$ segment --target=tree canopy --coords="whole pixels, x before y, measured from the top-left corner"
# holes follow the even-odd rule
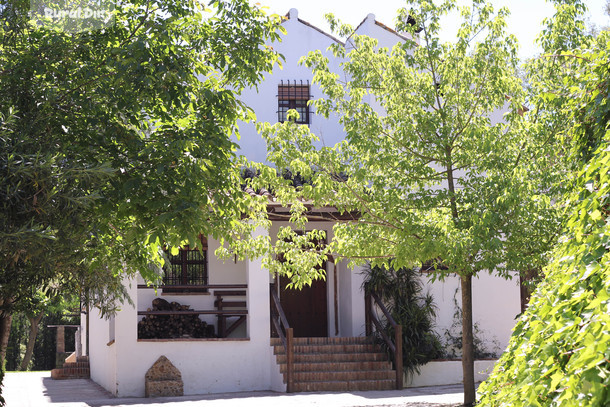
[[[0,218],[0,296],[16,299],[28,292],[22,289],[59,274],[65,279],[97,281],[100,293],[98,305],[112,304],[108,283],[119,288],[121,272],[139,272],[152,280],[158,277],[152,264],[160,262],[161,249],[196,241],[200,233],[218,236],[231,229],[232,222],[238,222],[247,207],[246,196],[240,194],[239,169],[235,164],[236,144],[229,137],[239,133],[235,122],[254,118],[251,110],[237,99],[243,87],[255,86],[280,57],[264,44],[280,35],[279,16],[270,17],[244,0],[210,2],[209,8],[194,0],[134,0],[115,3],[114,23],[100,29],[75,32],[62,31],[60,26],[32,24],[28,15],[29,1],[2,0],[0,11],[0,181],[2,198]]]
[[[522,83],[517,74],[516,39],[506,33],[507,9],[495,11],[488,2],[474,0],[471,7],[458,8],[462,19],[455,43],[441,43],[438,37],[440,17],[456,8],[454,2],[409,1],[399,15],[397,29],[419,37],[419,43],[407,40],[389,49],[380,48],[375,40],[365,36],[351,35],[347,47],[336,43],[330,47],[335,57],[344,60],[341,72],[332,72],[322,52],[312,52],[302,62],[313,69],[315,82],[326,96],[313,102],[317,114],[338,117],[346,132],[345,142],[317,150],[310,141],[315,138],[306,127],[289,122],[261,128],[269,148],[268,159],[281,170],[288,169],[310,182],[295,190],[286,180],[279,180],[274,188],[279,199],[292,206],[293,221],[307,213],[303,201],[314,207],[333,207],[344,213],[359,213],[353,220],[338,220],[327,252],[360,263],[368,259],[375,265],[391,261],[395,267],[413,267],[425,263],[436,265],[436,278],[456,272],[462,280],[465,404],[474,403],[472,355],[471,277],[484,270],[510,277],[513,270],[522,271],[539,267],[546,261],[545,254],[556,238],[560,220],[550,201],[557,189],[560,166],[552,167],[555,145],[525,132],[523,119],[525,96]],[[344,35],[354,31],[331,18],[331,23]],[[311,276],[292,276],[306,282]]]
[[[528,308],[515,327],[508,347],[489,378],[479,387],[482,404],[492,406],[523,404],[534,406],[607,406],[610,402],[610,355],[607,345],[610,340],[610,236],[610,135],[608,128],[610,109],[608,102],[609,80],[610,36],[603,30],[595,39],[584,34],[582,16],[586,8],[581,1],[572,1],[557,5],[557,12],[539,39],[545,52],[532,63],[530,74],[537,96],[533,99],[548,123],[555,122],[553,129],[574,148],[570,157],[580,169],[575,180],[576,190],[564,204],[571,213],[551,262],[544,270],[545,276],[532,297]]]

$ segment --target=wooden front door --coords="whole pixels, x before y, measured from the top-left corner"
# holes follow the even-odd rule
[[[281,276],[280,281],[280,303],[286,315],[288,322],[293,329],[295,337],[328,337],[328,330],[326,280],[314,280],[311,286],[305,286],[301,290],[285,288],[290,279]]]

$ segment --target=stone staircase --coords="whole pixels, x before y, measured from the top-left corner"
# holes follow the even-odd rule
[[[293,392],[333,391],[391,390],[396,388],[396,373],[388,359],[387,354],[382,351],[379,346],[372,343],[370,338],[362,337],[352,337],[348,338],[294,338],[294,359]],[[271,344],[285,382],[287,381],[286,356],[284,348],[279,338],[271,338]]]
[[[82,356],[77,358],[76,357],[76,362],[65,362],[61,368],[52,369],[51,374],[52,379],[60,380],[67,379],[73,379],[90,378],[90,372],[89,361],[88,356]]]

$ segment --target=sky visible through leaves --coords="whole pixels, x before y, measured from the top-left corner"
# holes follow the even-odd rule
[[[375,14],[377,20],[393,28],[397,10],[405,4],[402,0],[386,0],[374,2],[367,0],[294,0],[290,1],[282,0],[250,0],[251,3],[258,3],[269,8],[268,12],[284,15],[292,8],[298,9],[300,18],[328,32],[330,29],[324,18],[324,14],[330,12],[343,21],[354,26],[358,25],[369,13]],[[540,32],[542,20],[547,17],[551,17],[553,13],[553,4],[545,0],[492,0],[495,8],[506,6],[512,11],[509,20],[509,32],[515,34],[519,40],[520,46],[519,56],[522,60],[536,55],[539,51],[533,42]],[[600,28],[610,25],[610,19],[604,12],[606,0],[586,0],[586,4],[589,9],[589,22]],[[444,18],[441,39],[449,42],[455,35],[459,19],[454,16]],[[459,5],[470,4],[470,0],[458,0]]]

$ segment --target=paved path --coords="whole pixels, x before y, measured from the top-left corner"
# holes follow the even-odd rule
[[[51,380],[49,372],[34,372],[14,373],[10,372],[5,375],[3,393],[8,407],[43,407],[47,406],[86,407],[117,406],[200,407],[240,407],[244,406],[277,407],[293,406],[300,407],[306,406],[327,407],[352,407],[375,406],[391,407],[398,406],[420,406],[433,407],[458,406],[464,397],[460,385],[425,387],[391,391],[378,391],[339,393],[305,393],[289,394],[266,391],[218,394],[163,398],[115,398],[97,384],[88,379],[62,380]]]

